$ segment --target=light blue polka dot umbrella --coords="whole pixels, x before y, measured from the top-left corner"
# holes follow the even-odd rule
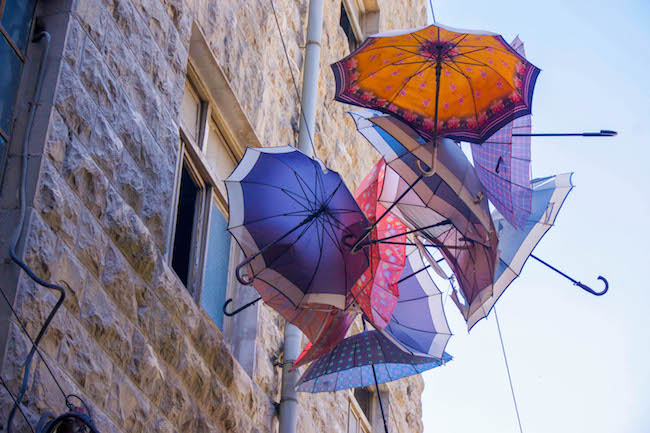
[[[308,393],[328,392],[368,386],[373,384],[384,383],[421,373],[444,364],[453,358],[448,354],[444,352],[442,359],[427,357],[414,356],[401,350],[386,337],[375,330],[360,333],[345,339],[336,346],[329,352],[321,356],[310,365],[298,382],[295,390]]]

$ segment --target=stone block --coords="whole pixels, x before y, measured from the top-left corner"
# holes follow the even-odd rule
[[[148,432],[146,428],[150,421],[154,416],[152,412],[152,406],[148,400],[130,381],[119,369],[113,369],[113,378],[108,395],[107,412],[118,424],[123,430],[132,433],[141,433]]]
[[[146,288],[136,294],[136,297],[138,306],[137,315],[139,327],[156,350],[164,360],[172,366],[176,366],[180,359],[181,342],[184,337],[180,329],[176,324],[170,314],[164,307],[150,289]]]
[[[56,93],[55,106],[72,132],[76,135],[83,144],[88,144],[92,130],[98,115],[96,107],[84,89],[71,67],[66,63],[62,63]]]
[[[124,258],[119,250],[114,245],[109,244],[106,252],[105,265],[100,281],[106,292],[124,315],[134,323],[137,319],[137,306],[135,294],[136,293],[136,287],[141,287],[137,290],[143,290],[145,284],[133,270],[131,266]]]
[[[44,150],[44,155],[48,157],[56,169],[60,171],[62,166],[65,154],[65,150],[70,140],[70,133],[65,122],[57,110],[55,108],[52,112],[52,119],[49,126],[48,135]]]
[[[32,212],[27,225],[23,258],[25,262],[37,276],[45,280],[49,279],[51,275],[52,267],[56,260],[56,250],[57,239],[55,234],[36,212]]]
[[[110,19],[104,7],[96,0],[84,0],[75,2],[74,15],[78,18],[81,25],[96,45],[101,46],[104,38],[106,22]]]
[[[91,214],[87,212],[82,212],[79,221],[79,229],[76,246],[76,254],[79,259],[93,275],[97,278],[101,275],[104,267],[104,261],[108,243],[108,238]]]
[[[68,32],[66,36],[65,46],[63,54],[64,61],[65,59],[73,70],[77,71],[82,58],[83,49],[86,37],[86,34],[79,21],[74,17],[69,20]]]
[[[79,218],[79,214],[84,211],[83,206],[78,199],[48,160],[45,160],[41,166],[41,172],[34,203],[35,208],[39,211],[41,217],[58,236],[71,247],[75,244],[77,236],[77,229]]]
[[[164,258],[160,257],[156,265],[155,276],[151,284],[151,288],[165,307],[173,316],[179,324],[184,334],[191,335],[196,329],[202,314],[201,309],[196,303],[180,280]]]
[[[204,401],[207,394],[211,373],[203,359],[187,339],[183,339],[180,352],[180,359],[176,367],[176,372],[187,387],[188,391],[193,394],[198,401]]]
[[[62,168],[62,173],[69,184],[78,195],[95,217],[100,218],[103,214],[106,207],[106,195],[109,184],[108,180],[101,170],[93,160],[84,146],[74,137],[66,149],[65,157]]]
[[[91,278],[86,287],[80,317],[80,321],[94,340],[102,346],[116,364],[124,367],[129,364],[133,350],[131,341],[135,328],[109,299],[102,289],[98,282]]]
[[[113,366],[107,355],[82,327],[78,322],[72,321],[67,324],[66,333],[59,350],[58,363],[88,396],[101,407],[105,407],[113,379]]]
[[[157,259],[157,251],[151,235],[131,207],[127,205],[115,190],[111,188],[108,192],[106,212],[100,222],[108,234],[139,274],[146,282],[151,280],[152,273]]]
[[[148,199],[144,188],[143,175],[138,166],[128,152],[123,152],[119,167],[116,173],[115,184],[120,194],[128,204],[132,207],[136,214],[141,214],[143,201]],[[143,222],[147,223],[146,218]]]
[[[79,77],[89,94],[109,122],[114,122],[118,112],[123,106],[127,105],[126,96],[122,87],[124,85],[119,80],[120,76],[114,76],[109,69],[97,47],[92,42],[87,41],[84,47],[84,54],[79,70]]]
[[[70,313],[75,316],[78,316],[80,309],[80,305],[87,282],[91,278],[85,268],[75,256],[70,248],[62,242],[58,242],[56,249],[56,261],[54,264],[51,278],[51,282],[55,283],[64,288],[65,292],[65,299],[64,304]],[[45,291],[45,288],[40,289]]]
[[[124,152],[124,146],[111,125],[103,116],[99,116],[91,137],[91,146],[89,149],[89,153],[111,182],[115,182],[119,171]]]
[[[164,381],[160,392],[161,396],[161,400],[158,406],[162,412],[178,431],[185,431],[181,427],[188,422],[188,414],[191,418],[191,412],[194,406],[188,393],[183,387],[181,383],[175,376],[171,375]]]
[[[137,330],[133,333],[132,340],[132,351],[130,359],[126,363],[125,371],[131,379],[148,397],[155,406],[159,404],[162,397],[160,392],[166,379],[165,368],[158,358],[156,353],[153,348],[142,334]]]
[[[171,212],[174,211],[172,204],[172,200],[174,188],[173,177],[173,172],[170,171],[166,173],[158,173],[155,178],[147,173],[139,179],[144,181],[144,192],[141,196],[142,204],[142,220],[149,230],[156,244],[161,251],[165,251],[167,244],[167,235],[171,217]],[[167,178],[163,182],[163,176]]]

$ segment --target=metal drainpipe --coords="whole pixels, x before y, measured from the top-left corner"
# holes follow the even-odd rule
[[[320,58],[320,45],[322,29],[324,0],[311,0],[309,7],[306,50],[304,66],[302,94],[301,98],[302,106],[298,144],[298,148],[309,156],[314,156],[313,145],[315,126],[315,110],[318,97],[318,82]],[[282,382],[279,421],[279,433],[296,433],[298,410],[298,394],[295,390],[295,386],[299,378],[297,370],[290,372],[290,368],[299,355],[302,334],[297,327],[287,322],[284,331],[284,339],[282,373]]]

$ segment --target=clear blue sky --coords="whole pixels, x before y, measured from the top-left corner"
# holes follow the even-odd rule
[[[620,136],[612,139],[533,139],[533,176],[542,176],[573,171],[575,186],[553,227],[534,252],[587,284],[600,288],[596,278],[600,273],[610,280],[610,292],[599,298],[589,295],[531,259],[497,305],[523,426],[524,433],[601,433],[650,431],[650,286],[646,277],[650,268],[649,236],[650,210],[650,142],[646,128],[650,127],[650,1],[586,1],[434,0],[433,4],[437,22],[459,28],[488,30],[502,34],[509,41],[518,34],[526,45],[527,58],[542,69],[535,92],[533,107],[533,128],[535,132],[617,130]],[[452,363],[423,375],[426,383],[423,401],[425,433],[500,433],[519,432],[493,314],[476,326],[469,335],[450,301],[445,305],[454,334],[447,351],[456,357]]]

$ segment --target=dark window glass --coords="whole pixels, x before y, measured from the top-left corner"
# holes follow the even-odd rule
[[[2,26],[19,50],[24,54],[26,49],[29,36],[32,18],[34,11],[36,0],[6,0],[4,11],[1,22]]]
[[[230,234],[227,230],[228,222],[219,209],[214,201],[212,200],[210,222],[206,252],[204,278],[202,297],[201,303],[206,311],[220,329],[223,329],[223,305],[226,298],[231,238]]]
[[[192,236],[194,232],[196,205],[200,188],[194,181],[187,168],[184,163],[182,171],[178,203],[176,226],[172,259],[172,267],[176,272],[178,276],[187,287],[188,283],[192,245]]]
[[[13,111],[17,93],[22,65],[21,60],[4,37],[0,35],[0,128],[4,134],[8,137],[13,115]]]
[[[6,145],[6,141],[0,135],[0,180],[2,177],[2,172],[3,162]]]
[[[356,388],[354,391],[354,395],[362,411],[365,415],[368,420],[370,419],[370,403],[371,393],[363,388]]]
[[[347,13],[342,2],[341,7],[340,25],[343,29],[345,33],[349,43],[350,51],[354,51],[359,45],[353,30]]]

